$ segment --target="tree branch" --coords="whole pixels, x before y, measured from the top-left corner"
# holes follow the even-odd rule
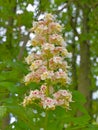
[[[20,47],[20,51],[18,56],[17,57],[18,60],[20,61],[22,59],[23,55],[27,42],[29,38],[29,32],[27,36],[23,36],[22,38],[23,40],[21,41],[24,41],[22,46]]]

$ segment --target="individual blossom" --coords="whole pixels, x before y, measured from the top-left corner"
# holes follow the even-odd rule
[[[54,35],[50,35],[49,38],[49,42],[55,45],[57,45],[62,46],[64,42],[64,40],[62,36],[58,34],[52,34]]]
[[[48,85],[48,87],[46,84],[42,84],[40,88],[40,91],[45,94],[48,95],[49,92],[50,95],[53,94],[54,91],[53,86]]]
[[[69,78],[65,71],[64,71],[61,69],[60,69],[54,73],[54,77],[55,83],[60,83],[62,85],[66,84],[68,82]]]
[[[53,51],[55,47],[53,44],[45,43],[43,44],[41,50],[42,48],[42,55],[45,59],[48,58],[52,57],[53,55]]]
[[[38,25],[45,25],[43,26],[47,25],[45,20],[40,20],[39,22],[38,20]]]
[[[28,97],[30,96],[25,96],[24,100],[23,100],[22,104],[24,107],[28,105],[28,104],[32,104],[32,99]]]
[[[48,28],[46,24],[46,26],[42,25],[40,25],[35,29],[35,33],[38,35],[46,35],[48,32]]]
[[[67,75],[66,72],[61,69],[59,69],[59,70],[55,72],[56,77],[57,79],[62,78],[64,78],[65,79]]]
[[[64,98],[65,99],[69,101],[70,102],[72,102],[72,96],[70,92],[66,90],[61,90],[63,89],[60,90],[53,94],[53,95],[56,100]]]
[[[28,63],[26,64],[31,64],[34,59],[34,54],[33,53],[29,55],[27,55],[29,56],[25,58],[25,61]]]
[[[66,69],[66,62],[63,61],[62,57],[58,56],[55,56],[49,60],[49,69],[52,70],[56,70],[60,68],[64,69],[65,71]]]
[[[51,22],[49,25],[49,34],[58,33],[62,31],[62,28],[60,24],[55,22]]]
[[[37,69],[28,74],[24,77],[24,81],[26,85],[32,82],[37,82],[37,83],[41,81],[42,79],[41,75],[45,72],[47,71],[47,67],[46,67],[43,65],[41,66]]]
[[[35,31],[38,26],[38,22],[33,22],[33,27],[28,31],[33,32],[34,32],[34,29]]]
[[[68,53],[67,49],[61,46],[56,46],[58,47],[55,47],[53,51],[54,55],[58,55],[62,57],[68,57],[69,53]]]
[[[47,21],[43,20],[37,22],[33,22],[33,26],[30,30],[30,32],[33,32],[37,34],[38,36],[38,34],[42,34],[47,28],[48,30],[47,25]]]
[[[44,109],[55,109],[56,103],[57,103],[56,100],[49,97],[45,98],[41,101],[41,103]]]
[[[66,60],[65,62],[64,59],[62,57],[58,56],[56,56],[52,57],[49,61],[49,69],[51,70],[55,70],[53,71],[61,69],[62,70],[66,72],[67,74],[67,70],[69,67],[67,64]]]
[[[36,89],[37,90],[31,90],[29,95],[25,97],[23,103],[22,102],[23,106],[25,106],[33,103],[37,100],[39,100],[39,101],[44,99],[45,97],[45,95],[40,91]]]
[[[44,25],[39,25],[39,27],[38,25],[34,31],[35,33],[39,35],[40,34],[44,33],[43,32]]]
[[[49,12],[49,14],[46,14],[44,18],[44,21],[48,24],[52,22],[54,20],[53,15],[52,16]]]
[[[54,56],[53,58],[53,62],[57,63],[62,64],[63,59],[61,58],[63,57],[58,56]]]
[[[31,72],[32,71],[38,68],[43,65],[43,61],[41,60],[36,60],[33,62],[32,63],[30,67]]]
[[[47,71],[47,67],[43,65],[37,69],[36,72],[40,74],[40,75]]]
[[[24,77],[24,81],[26,85],[31,82],[32,82],[34,76],[34,72],[32,72],[28,74]]]
[[[54,50],[55,46],[53,44],[45,43],[42,45],[42,52],[43,50],[45,54],[47,51],[53,52],[52,51]]]
[[[44,38],[42,35],[38,35],[36,36],[35,36],[31,42],[31,44],[33,47],[40,46],[46,42],[45,36]]]
[[[30,93],[29,97],[33,99],[33,100],[38,99],[42,96],[41,95],[40,91],[36,89],[37,90],[32,91],[34,90],[30,91]]]
[[[47,93],[47,87],[44,83],[43,85],[41,85],[40,91],[43,93]]]
[[[54,75],[53,71],[48,71],[44,72],[41,76],[41,80],[48,80],[48,79],[52,80],[54,76]]]
[[[36,72],[32,72],[28,74],[24,77],[24,81],[26,85],[32,82],[40,82],[40,74]]]
[[[31,63],[35,60],[41,60],[42,58],[41,54],[32,53],[28,55],[25,59],[25,60],[27,63],[28,64],[33,64]]]
[[[69,91],[65,90],[61,90],[57,91],[57,92],[53,94],[54,99],[57,101],[57,106],[63,106],[68,109],[69,109],[69,103],[72,102],[72,95]]]

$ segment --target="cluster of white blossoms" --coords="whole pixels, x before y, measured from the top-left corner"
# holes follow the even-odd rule
[[[24,98],[23,105],[24,106],[35,103],[39,104],[39,105],[45,109],[55,109],[56,106],[61,106],[67,109],[69,109],[69,103],[72,102],[72,93],[67,90],[61,89],[67,86],[66,85],[70,80],[68,76],[68,67],[67,63],[65,59],[69,56],[69,54],[64,44],[64,40],[61,34],[62,28],[60,24],[56,22],[55,21],[54,17],[50,14],[46,14],[43,20],[37,21],[39,22],[34,22],[33,27],[32,29],[31,27],[31,31],[34,32],[35,36],[31,41],[32,48],[33,47],[38,47],[38,51],[33,52],[30,54],[28,56],[25,60],[26,60],[27,64],[29,64],[30,73],[25,76],[24,80],[25,84],[32,83],[30,82],[35,82],[41,84],[41,86],[39,86],[39,89],[33,90],[30,91],[29,95]]]

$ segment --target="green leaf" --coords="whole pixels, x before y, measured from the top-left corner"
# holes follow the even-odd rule
[[[0,118],[4,117],[5,113],[6,115],[7,109],[5,106],[0,106]]]

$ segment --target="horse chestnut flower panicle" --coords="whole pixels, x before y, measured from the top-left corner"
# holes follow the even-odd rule
[[[23,103],[23,107],[24,106],[35,103],[36,104],[37,104],[45,109],[50,109],[52,110],[56,108],[56,106],[59,106],[69,109],[70,103],[71,101],[72,103],[72,93],[67,90],[63,90],[62,87],[64,88],[64,85],[66,89],[66,84],[69,83],[70,80],[68,76],[68,68],[67,61],[64,59],[70,55],[64,45],[65,43],[63,38],[61,34],[62,28],[60,24],[56,22],[55,21],[54,16],[50,14],[46,14],[42,21],[35,22],[34,21],[33,26],[34,27],[29,30],[35,34],[35,36],[31,41],[32,48],[34,47],[38,47],[39,49],[40,54],[37,53],[37,51],[30,54],[25,59],[25,60],[29,66],[30,70],[30,73],[25,76],[24,79],[25,84],[27,85],[28,83],[35,82],[38,84],[39,84],[39,89],[31,90],[28,96],[25,96]],[[56,84],[58,86],[59,83],[59,89],[57,86],[56,88]]]

